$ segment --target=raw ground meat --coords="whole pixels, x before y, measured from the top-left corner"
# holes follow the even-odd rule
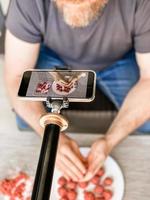
[[[96,185],[99,184],[100,180],[100,177],[97,175],[95,175],[91,180],[92,183]]]
[[[69,190],[67,195],[68,199],[69,200],[76,200],[77,194],[74,190]]]
[[[66,188],[62,187],[60,187],[59,189],[58,187],[58,192],[61,198],[62,197],[66,197],[67,196],[67,192]]]
[[[101,168],[100,169],[97,174],[99,176],[103,176],[105,173],[105,171],[103,167]]]
[[[91,192],[84,192],[84,200],[95,200],[95,197],[93,193]]]
[[[69,93],[70,91],[73,87],[73,86],[70,87],[66,86],[62,86],[59,84],[57,84],[56,87],[57,90],[61,92],[64,92]]]
[[[84,189],[88,186],[88,182],[79,182],[78,185],[80,188]]]
[[[67,182],[67,181],[64,177],[60,177],[58,180],[58,184],[61,186],[65,186]]]
[[[104,190],[104,187],[100,185],[97,185],[94,190],[94,192],[98,194],[102,194]]]
[[[67,181],[64,177],[60,177],[58,180],[58,184],[59,186],[58,191],[60,198],[59,200],[78,200],[78,194],[80,194],[80,191],[77,190],[81,190],[84,197],[83,196],[83,200],[111,200],[113,195],[113,193],[112,191],[108,189],[108,185],[110,189],[110,186],[114,183],[113,178],[109,177],[105,177],[105,179],[103,179],[103,176],[105,176],[105,169],[103,168],[101,168],[95,176],[88,182],[77,182],[71,181],[73,180]],[[92,189],[89,188],[90,185],[94,188]]]
[[[36,93],[47,94],[49,89],[50,89],[51,85],[49,82],[41,82],[39,83],[38,84],[36,89]]]
[[[111,186],[113,182],[113,179],[109,177],[106,177],[103,183],[105,187],[106,186]]]
[[[3,199],[12,200],[30,200],[31,198],[31,194],[33,183],[33,178],[32,178],[25,173],[23,172],[19,172],[18,174],[13,177],[4,179],[0,181],[0,195],[1,195],[5,198]]]
[[[77,183],[71,180],[67,183],[67,188],[72,189],[74,189],[75,190],[77,186]]]
[[[111,200],[112,196],[113,196],[112,191],[108,190],[105,190],[103,193],[103,198],[104,196],[105,200]]]

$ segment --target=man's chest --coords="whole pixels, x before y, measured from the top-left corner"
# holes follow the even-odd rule
[[[113,62],[122,57],[125,53],[131,49],[133,44],[131,31],[129,25],[125,23],[123,17],[122,19],[119,9],[116,13],[111,12],[109,15],[105,13],[100,17],[94,21],[88,26],[84,28],[72,28],[67,25],[63,20],[61,16],[62,15],[57,12],[52,11],[49,16],[45,38],[45,42],[47,46],[57,53],[63,60],[71,64],[72,63],[79,65],[86,65],[86,66],[90,65],[95,66],[102,65],[106,65]],[[110,12],[109,8],[108,6],[104,12]]]

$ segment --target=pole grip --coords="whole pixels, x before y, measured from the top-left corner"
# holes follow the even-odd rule
[[[60,131],[60,127],[58,125],[54,124],[47,124],[45,128],[43,140],[40,155],[38,165],[35,178],[33,189],[32,196],[31,200],[49,200],[50,196],[51,189],[55,164],[56,157]]]

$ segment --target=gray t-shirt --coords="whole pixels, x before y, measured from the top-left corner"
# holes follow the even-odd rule
[[[66,64],[71,66],[75,69],[88,69],[99,70],[112,64],[116,61],[122,58],[121,57],[134,47],[136,52],[145,53],[150,52],[150,0],[110,0],[108,4],[105,8],[102,15],[85,28],[72,28],[66,24],[63,20],[61,13],[59,13],[53,1],[51,0],[11,0],[9,11],[6,24],[11,33],[22,40],[32,43],[44,42],[47,46],[57,53]],[[48,1],[48,5],[44,6],[46,1]]]

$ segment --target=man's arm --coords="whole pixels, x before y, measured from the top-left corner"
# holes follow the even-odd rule
[[[139,127],[145,122],[150,119],[150,53],[144,54],[142,54],[136,53],[137,62],[139,66],[140,70],[140,78],[138,82],[136,84],[131,90],[128,94],[117,116],[111,126],[106,135],[106,138],[111,149],[112,148],[114,147],[130,134],[132,132]]]
[[[5,51],[5,66],[4,75],[5,79],[6,87],[11,104],[14,109],[34,130],[41,135],[42,135],[43,131],[39,124],[39,119],[41,115],[45,113],[45,110],[43,106],[40,102],[29,102],[23,101],[18,99],[17,94],[19,87],[20,82],[24,71],[30,69],[34,68],[38,57],[40,44],[33,44],[25,42],[19,39],[14,36],[7,30],[6,34]]]
[[[34,67],[36,63],[40,44],[31,44],[20,40],[15,38],[8,30],[6,35],[5,56],[5,78],[6,86],[10,100],[12,106],[19,115],[38,133],[42,136],[44,130],[40,127],[39,122],[40,116],[44,114],[45,110],[41,102],[32,102],[19,100],[17,97],[17,94],[20,82],[22,76],[24,71],[30,69]],[[86,170],[83,163],[84,158],[82,156],[79,150],[79,148],[75,141],[71,139],[63,134],[60,135],[58,150],[57,153],[56,165],[62,172],[67,179],[71,178],[76,181],[82,177]]]
[[[105,161],[107,157],[114,147],[117,145],[131,133],[149,119],[150,119],[150,53],[146,54],[138,54],[137,52],[136,56],[137,60],[140,70],[140,78],[136,85],[132,88],[126,97],[124,102],[111,126],[104,137],[97,140],[92,146],[88,156],[88,161],[89,165],[88,172],[82,181],[88,181],[94,176]]]

